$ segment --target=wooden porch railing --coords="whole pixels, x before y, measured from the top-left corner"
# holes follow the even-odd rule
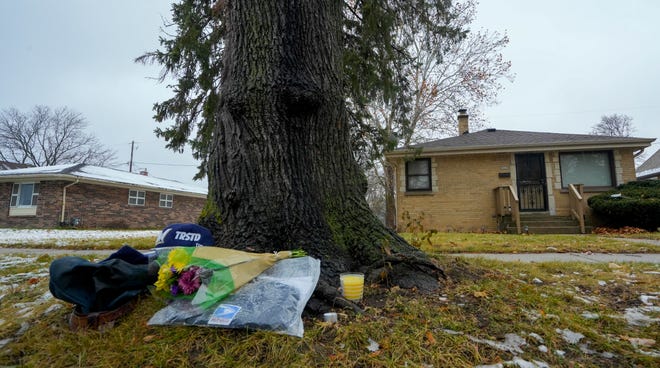
[[[520,215],[519,204],[519,200],[516,192],[512,185],[502,186],[495,188],[496,206],[496,214],[501,217],[511,215],[512,220],[516,225],[518,235],[521,231]]]
[[[583,184],[568,184],[569,199],[570,213],[579,223],[581,233],[585,235],[585,205],[583,195]]]

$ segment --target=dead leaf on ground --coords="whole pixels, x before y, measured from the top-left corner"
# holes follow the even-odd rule
[[[154,335],[148,335],[143,338],[143,342],[148,343],[154,340],[157,337]]]
[[[338,354],[333,354],[329,355],[329,360],[334,362],[335,361],[342,359],[344,359],[344,354],[342,353],[336,353]]]
[[[433,335],[431,331],[426,331],[426,332],[425,336],[429,343],[433,345],[436,344],[436,340]]]
[[[369,354],[370,357],[374,357],[379,356],[382,352],[382,350],[379,350],[375,351]]]
[[[475,291],[473,294],[474,297],[479,298],[487,298],[488,295],[487,294],[485,291]]]

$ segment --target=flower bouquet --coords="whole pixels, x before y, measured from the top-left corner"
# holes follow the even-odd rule
[[[280,260],[285,259],[306,256],[303,250],[283,251],[272,253],[253,253],[224,248],[203,246],[201,247],[175,247],[166,252],[161,252],[158,259],[160,266],[157,280],[155,284],[157,290],[167,293],[170,297],[183,298],[190,298],[193,305],[208,308],[226,297]]]

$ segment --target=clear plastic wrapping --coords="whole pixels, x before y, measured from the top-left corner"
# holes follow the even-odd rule
[[[190,300],[176,299],[156,313],[149,321],[148,325],[184,325],[257,330],[268,330],[294,336],[302,337],[304,330],[301,316],[305,306],[314,291],[320,275],[320,261],[308,256],[304,257],[285,259],[279,261],[228,297],[208,308],[203,308],[193,305]]]

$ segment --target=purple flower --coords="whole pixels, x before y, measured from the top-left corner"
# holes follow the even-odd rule
[[[198,290],[201,284],[201,280],[199,276],[200,268],[196,266],[191,266],[191,267],[183,271],[178,281],[178,285],[186,296],[192,294]]]
[[[180,290],[179,289],[179,285],[178,287],[177,283],[175,283],[171,285],[170,290],[171,294],[175,296],[176,295],[178,294]]]

